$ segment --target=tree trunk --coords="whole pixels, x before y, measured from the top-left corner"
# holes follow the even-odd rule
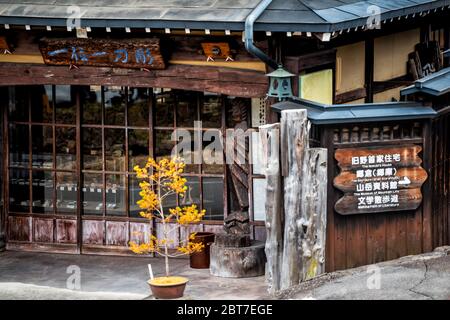
[[[282,234],[283,221],[282,216],[282,197],[280,167],[279,161],[280,159],[280,128],[279,124],[272,124],[260,127],[261,153],[260,158],[263,159],[262,164],[262,168],[263,172],[266,176],[267,181],[266,198],[266,242],[265,249],[267,261],[266,268],[266,280],[270,294],[280,290],[280,283],[283,241]]]

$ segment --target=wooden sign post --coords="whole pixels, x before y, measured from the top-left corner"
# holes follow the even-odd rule
[[[334,186],[344,192],[344,196],[336,202],[335,209],[339,214],[344,215],[411,210],[417,209],[422,201],[421,185],[427,180],[427,173],[421,166],[422,160],[418,155],[422,149],[420,146],[412,145],[397,147],[397,146],[338,149],[335,153],[335,157],[341,170],[340,174],[334,179]]]
[[[160,42],[158,38],[146,39],[134,39],[120,40],[98,39],[44,39],[39,42],[39,47],[45,63],[49,65],[65,65],[109,67],[128,68],[165,69],[165,63],[160,50]]]

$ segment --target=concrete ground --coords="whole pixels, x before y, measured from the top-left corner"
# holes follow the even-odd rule
[[[69,300],[80,299],[86,300],[97,299],[153,299],[146,281],[149,279],[147,263],[151,263],[155,277],[163,275],[164,261],[159,258],[127,257],[36,253],[7,251],[0,253],[0,300],[11,299],[50,299]],[[264,277],[260,277],[244,279],[230,279],[214,277],[209,274],[209,270],[189,268],[189,259],[171,259],[172,274],[189,277],[190,281],[186,288],[184,299],[202,300],[211,299],[268,299]],[[73,270],[80,270],[80,289],[72,289],[76,283]]]
[[[15,252],[0,252],[0,300],[9,299],[138,299],[153,299],[147,284],[148,274],[147,264],[151,262],[155,276],[162,275],[164,269],[163,260],[155,258],[75,255]],[[380,263],[375,266],[363,267],[325,274],[276,296],[280,299],[450,299],[450,247],[442,247],[431,253],[421,255],[404,257],[396,260]],[[259,300],[271,298],[267,293],[264,277],[241,279],[220,278],[211,276],[208,270],[190,269],[188,259],[171,259],[172,274],[189,277],[190,281],[186,289],[184,299],[195,300],[218,299],[216,300],[237,299]],[[79,267],[80,273],[80,289],[70,289],[73,282],[73,271]]]
[[[409,256],[375,265],[362,267],[326,274],[302,284],[278,296],[282,299],[331,299],[366,300],[428,300],[433,299],[450,300],[450,246],[438,248],[431,253],[414,256]]]

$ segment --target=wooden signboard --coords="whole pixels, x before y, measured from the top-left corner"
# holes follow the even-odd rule
[[[335,157],[341,170],[340,174],[334,179],[334,186],[344,192],[344,196],[336,202],[335,209],[338,213],[343,215],[410,210],[414,210],[418,208],[422,201],[421,185],[427,180],[427,173],[421,166],[422,161],[418,155],[422,149],[419,145],[408,145],[399,147],[395,146],[339,149],[336,150]]]
[[[160,40],[156,38],[148,39],[133,39],[121,40],[99,39],[48,39],[44,38],[39,42],[39,47],[45,63],[49,65],[60,65],[93,66],[104,67],[129,68],[164,69],[165,63],[160,50]]]

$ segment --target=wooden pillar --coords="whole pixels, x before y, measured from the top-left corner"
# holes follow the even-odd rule
[[[373,93],[374,71],[374,37],[369,37],[365,42],[365,82],[366,94],[365,103],[373,103]]]
[[[263,172],[266,176],[267,181],[266,198],[266,244],[265,249],[267,261],[266,266],[266,281],[268,285],[269,293],[274,293],[280,289],[280,285],[283,241],[282,234],[283,229],[282,190],[280,166],[280,125],[278,123],[260,126],[261,153]]]

